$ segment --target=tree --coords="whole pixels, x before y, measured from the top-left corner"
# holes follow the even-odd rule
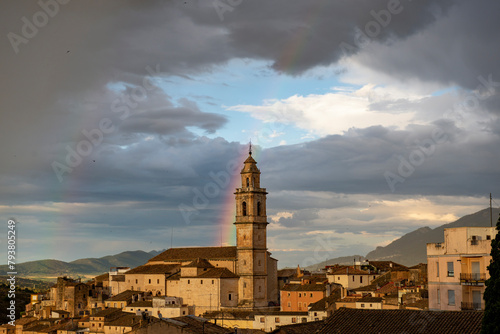
[[[491,277],[486,282],[486,288],[484,294],[485,306],[485,310],[482,323],[482,328],[481,333],[500,333],[500,216],[496,225],[496,229],[498,232],[491,243],[491,262],[487,268]]]

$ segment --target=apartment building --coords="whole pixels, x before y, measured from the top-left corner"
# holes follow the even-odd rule
[[[483,296],[485,288],[485,282],[489,277],[487,269],[491,259],[491,241],[496,235],[496,227],[461,227],[444,229],[444,243],[427,243],[427,249],[429,304],[429,310],[484,310],[484,303]]]

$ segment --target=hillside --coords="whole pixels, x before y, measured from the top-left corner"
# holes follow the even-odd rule
[[[370,252],[364,257],[357,255],[348,256],[331,259],[305,268],[308,270],[315,270],[322,268],[326,265],[339,264],[352,264],[354,258],[360,258],[374,261],[389,260],[408,266],[414,265],[427,262],[426,251],[426,244],[431,243],[444,242],[444,228],[463,227],[490,227],[490,212],[488,208],[465,216],[453,222],[432,229],[428,227],[422,227],[414,231],[408,233],[384,247],[378,247],[374,250]],[[500,208],[493,208],[493,226],[495,226],[500,213]]]
[[[54,277],[67,275],[68,276],[80,276],[101,274],[104,272],[108,272],[110,267],[124,266],[133,268],[141,265],[145,263],[151,258],[163,251],[156,251],[146,252],[138,250],[139,251],[127,251],[115,255],[111,255],[99,258],[88,258],[76,260],[71,262],[67,262],[56,260],[43,260],[26,262],[17,264],[16,268],[19,277]],[[0,271],[5,272],[9,271],[6,265],[1,265]]]
[[[366,258],[370,260],[391,260],[395,262],[410,266],[427,261],[426,254],[426,243],[444,242],[444,229],[447,228],[470,226],[469,227],[490,227],[490,220],[489,207],[473,214],[467,215],[459,219],[454,222],[442,225],[433,229],[426,227],[420,228],[403,236],[384,247],[378,247],[373,251],[367,254]],[[496,208],[493,211],[493,226],[495,226],[500,209]]]

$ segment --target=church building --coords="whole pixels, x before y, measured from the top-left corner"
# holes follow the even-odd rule
[[[235,221],[237,241],[236,246],[224,247],[199,247],[171,248],[150,259],[146,264],[128,271],[120,276],[120,290],[138,290],[157,296],[180,297],[183,303],[191,307],[195,315],[200,315],[207,311],[216,311],[226,308],[238,308],[252,310],[277,305],[279,292],[277,274],[277,262],[267,250],[267,242],[266,189],[260,186],[260,172],[250,150],[241,172],[241,187],[236,189],[236,214]]]

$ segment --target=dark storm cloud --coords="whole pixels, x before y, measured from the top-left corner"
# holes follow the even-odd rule
[[[465,195],[474,196],[483,195],[493,179],[500,179],[496,166],[500,161],[500,157],[493,153],[500,143],[498,136],[492,137],[486,142],[473,134],[456,127],[452,121],[439,121],[435,125],[423,126],[412,126],[405,130],[393,130],[379,126],[362,129],[352,129],[344,135],[330,136],[308,143],[264,150],[261,164],[267,171],[269,179],[269,188],[292,190],[327,191],[356,194],[357,193],[387,194],[392,192],[384,175],[387,171],[399,176],[404,180],[395,184],[395,193],[402,194],[441,195]],[[286,161],[286,164],[277,164],[273,161]]]
[[[195,126],[206,131],[208,133],[213,133],[227,122],[226,118],[220,115],[211,113],[204,113],[200,111],[196,104],[185,99],[182,99],[179,107],[172,106],[170,109],[148,111],[134,115],[126,119],[121,127],[122,132],[168,135],[177,134],[182,131],[186,131],[185,126]]]
[[[497,32],[500,28],[500,24],[497,14],[500,10],[500,2],[481,0],[479,1],[457,1],[447,14],[439,17],[435,23],[421,30],[419,34],[413,35],[399,42],[388,45],[372,45],[367,53],[360,52],[358,59],[369,67],[406,81],[410,78],[418,78],[424,81],[430,81],[448,84],[456,84],[469,89],[475,89],[480,85],[479,76],[486,78],[491,74],[495,82],[500,81],[500,68],[498,67],[496,55],[500,54],[500,45]]]

